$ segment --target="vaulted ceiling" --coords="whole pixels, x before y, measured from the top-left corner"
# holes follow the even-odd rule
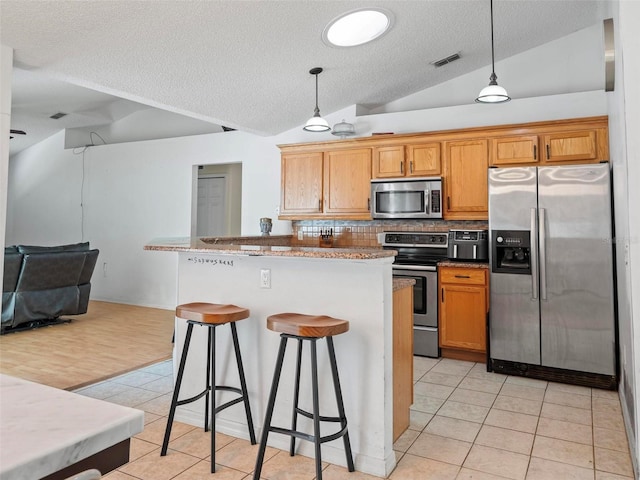
[[[0,0],[1,43],[14,49],[14,67],[12,128],[28,130],[39,120],[46,127],[49,115],[61,111],[69,114],[69,126],[112,121],[133,111],[152,106],[206,122],[264,135],[277,134],[304,123],[313,111],[315,82],[309,68],[320,66],[325,69],[319,78],[319,107],[324,114],[356,104],[373,108],[491,64],[489,0],[268,0],[84,0]],[[494,0],[495,60],[504,59],[602,21],[606,12],[606,0]],[[334,18],[346,12],[368,6],[383,8],[393,13],[393,26],[386,35],[368,44],[351,48],[328,47],[321,38],[324,27]],[[439,69],[429,63],[459,51],[461,59]],[[51,127],[60,129],[63,122]]]

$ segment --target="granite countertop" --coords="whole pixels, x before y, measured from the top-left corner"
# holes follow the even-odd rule
[[[395,291],[415,285],[416,281],[415,279],[407,278],[400,278],[394,277],[393,280],[393,289],[394,293]]]
[[[190,237],[176,238],[163,238],[155,239],[144,246],[144,250],[161,251],[191,252],[195,253],[258,256],[302,257],[307,258],[344,259],[366,260],[393,257],[398,253],[394,250],[384,250],[377,248],[326,248],[295,246],[291,246],[291,235],[284,236],[219,237],[211,238]]]
[[[489,262],[469,262],[450,260],[445,260],[438,262],[437,266],[442,267],[448,267],[471,268],[476,268],[480,269],[489,267]]]
[[[0,374],[0,433],[3,440],[0,452],[0,477],[4,480],[13,480],[42,478],[123,441],[142,431],[144,426],[144,412],[59,389]]]

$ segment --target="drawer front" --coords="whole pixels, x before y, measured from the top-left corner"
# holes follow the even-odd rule
[[[482,268],[441,268],[440,277],[442,283],[471,284],[474,285],[482,285],[486,284],[486,269]]]

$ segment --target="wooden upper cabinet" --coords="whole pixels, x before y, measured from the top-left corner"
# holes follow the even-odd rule
[[[444,219],[477,219],[484,220],[488,218],[488,189],[487,172],[489,165],[488,140],[484,139],[474,140],[445,142],[445,153],[443,165],[443,185],[445,193],[444,204]]]
[[[441,159],[440,142],[434,142],[432,143],[424,143],[401,145],[375,147],[373,151],[373,158],[374,178],[387,178],[420,177],[439,176],[441,172]]]
[[[544,136],[545,150],[545,160],[548,162],[562,162],[580,160],[596,160],[598,156],[596,131],[593,129],[588,130],[550,134]]]
[[[491,139],[491,159],[490,164],[494,166],[518,164],[534,164],[539,161],[538,142],[538,135],[530,135],[528,136],[513,136]]]
[[[406,145],[407,155],[407,159],[409,166],[407,176],[427,177],[430,176],[439,176],[441,172],[441,157],[440,142],[428,143],[410,145]]]
[[[371,178],[388,179],[410,179],[416,177],[443,177],[443,216],[445,220],[486,220],[488,216],[487,169],[489,165],[498,167],[558,165],[609,161],[608,116],[573,119],[407,134],[371,136],[337,141],[323,141],[300,144],[280,145],[282,157],[282,185],[280,215],[283,219],[323,219],[334,218],[359,220],[370,219],[369,202]]]
[[[405,149],[403,145],[397,146],[385,146],[375,147],[373,150],[373,156],[374,178],[384,178],[403,177],[405,174]]]
[[[313,153],[283,154],[281,158],[281,215],[295,215],[316,214],[322,212],[323,174],[323,152],[314,152]]]
[[[324,213],[333,216],[347,216],[351,218],[370,218],[370,184],[372,171],[371,160],[371,148],[361,149],[338,150],[325,152],[324,157]]]

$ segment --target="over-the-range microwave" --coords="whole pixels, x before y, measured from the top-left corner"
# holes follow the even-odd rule
[[[442,219],[442,180],[438,177],[429,177],[427,178],[401,179],[375,179],[371,181],[372,218],[377,219]]]

